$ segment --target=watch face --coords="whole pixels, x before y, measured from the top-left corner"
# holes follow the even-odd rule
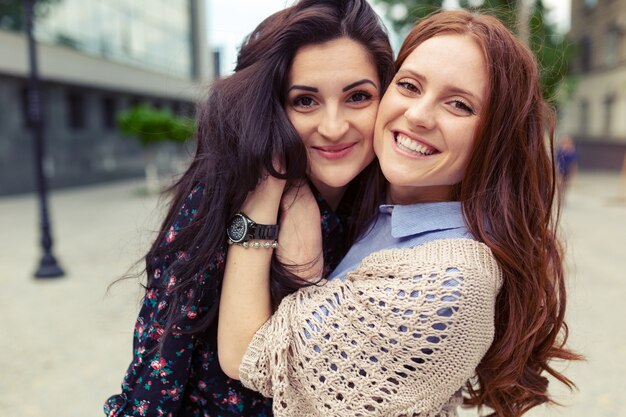
[[[232,241],[237,243],[243,241],[246,236],[247,230],[247,223],[245,219],[242,215],[238,214],[233,217],[230,223],[229,227],[227,228],[227,232],[228,236]]]

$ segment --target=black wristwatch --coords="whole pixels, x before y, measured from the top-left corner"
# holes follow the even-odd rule
[[[232,243],[243,243],[252,240],[276,240],[278,236],[278,225],[268,225],[258,224],[253,221],[243,213],[240,212],[234,215],[229,224],[226,230],[227,236]]]

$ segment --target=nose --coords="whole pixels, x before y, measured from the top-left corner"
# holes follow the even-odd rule
[[[334,106],[328,106],[322,117],[318,129],[319,134],[330,140],[335,141],[340,139],[349,131],[349,123],[338,107]]]
[[[405,116],[412,126],[427,129],[432,129],[435,124],[434,112],[435,112],[434,104],[430,102],[425,98],[414,100],[414,101],[406,110],[404,114]]]

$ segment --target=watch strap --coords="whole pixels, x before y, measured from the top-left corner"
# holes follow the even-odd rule
[[[250,228],[253,230],[249,234],[249,240],[276,240],[278,237],[279,226],[277,224],[271,225],[266,225],[256,223]]]

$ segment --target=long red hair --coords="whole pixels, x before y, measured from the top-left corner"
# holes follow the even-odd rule
[[[456,10],[436,13],[417,24],[405,39],[396,62],[396,70],[419,44],[438,34],[455,33],[472,37],[483,50],[489,77],[487,105],[483,108],[472,155],[462,181],[456,189],[456,197],[462,202],[465,218],[471,232],[491,249],[503,272],[503,285],[496,301],[495,338],[491,347],[477,368],[477,380],[467,385],[469,396],[464,402],[469,405],[490,407],[498,417],[517,417],[536,405],[553,401],[547,392],[548,382],[545,372],[572,388],[574,383],[549,365],[552,359],[575,360],[581,358],[566,348],[567,326],[564,320],[566,295],[562,248],[557,237],[558,201],[555,197],[555,171],[552,150],[555,120],[554,110],[545,103],[539,85],[539,69],[533,54],[497,19],[491,16]]]

